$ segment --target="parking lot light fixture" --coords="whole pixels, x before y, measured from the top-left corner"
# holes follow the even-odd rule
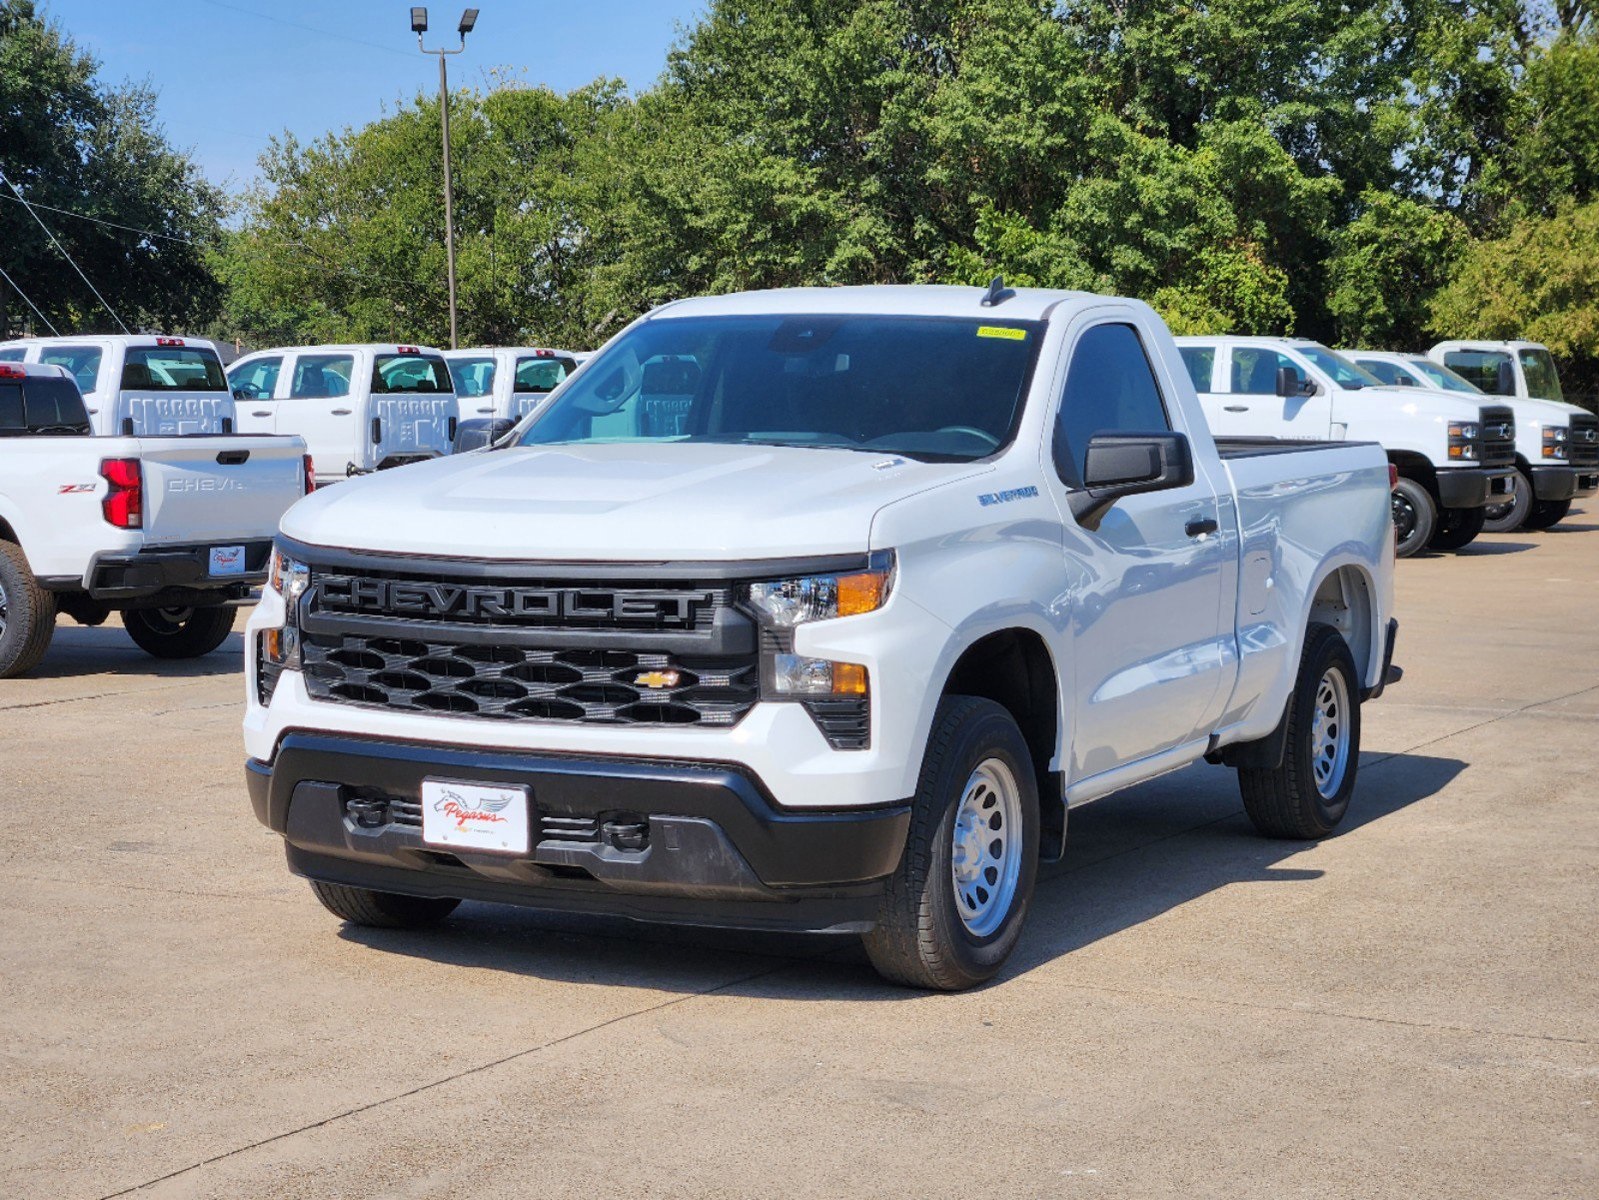
[[[460,43],[456,48],[427,49],[422,38],[428,28],[427,9],[419,6],[411,8],[411,28],[417,37],[419,50],[423,53],[437,55],[439,64],[441,124],[442,133],[446,247],[450,343],[451,350],[458,348],[457,299],[453,213],[453,190],[450,157],[449,107],[446,60],[447,56],[464,52],[466,35],[475,27],[479,9],[472,8],[465,9],[458,24]]]
[[[411,31],[419,36],[427,31],[428,27],[427,7],[416,6],[411,8]]]
[[[463,38],[472,31],[475,26],[479,11],[477,8],[468,8],[464,10],[458,26],[458,31]]]

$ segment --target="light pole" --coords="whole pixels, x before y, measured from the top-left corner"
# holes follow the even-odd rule
[[[417,35],[419,50],[425,54],[433,54],[438,57],[439,69],[442,136],[450,338],[450,349],[457,349],[457,316],[453,213],[453,191],[450,160],[449,110],[447,83],[446,56],[464,52],[465,37],[474,28],[479,9],[470,7],[463,11],[458,27],[461,42],[457,48],[428,50],[422,42],[428,27],[427,7],[411,7],[411,30]]]

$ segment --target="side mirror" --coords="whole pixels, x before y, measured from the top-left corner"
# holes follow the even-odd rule
[[[1079,525],[1089,529],[1097,529],[1104,514],[1122,497],[1186,486],[1193,482],[1194,474],[1189,442],[1185,435],[1172,432],[1100,434],[1091,438],[1086,451],[1082,488],[1069,496],[1069,505]]]
[[[460,453],[485,447],[497,441],[512,429],[516,422],[505,418],[465,419],[458,423],[451,453]]]
[[[1514,396],[1516,392],[1516,386],[1514,369],[1509,359],[1499,361],[1496,380],[1497,385],[1495,394],[1503,396]]]
[[[1281,399],[1313,394],[1315,385],[1308,379],[1302,379],[1298,372],[1291,366],[1281,366],[1277,369],[1276,380],[1276,393]]]

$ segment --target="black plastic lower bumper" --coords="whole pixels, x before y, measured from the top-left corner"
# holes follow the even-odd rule
[[[209,573],[210,545],[176,547],[98,559],[90,575],[88,591],[93,598],[109,602],[150,599],[179,602],[183,596],[203,595],[214,599],[218,594],[243,596],[265,581],[272,542],[269,538],[243,542],[216,544],[243,545],[245,566],[242,574],[214,576]]]
[[[1480,508],[1511,492],[1514,467],[1492,468],[1454,468],[1437,471],[1436,476],[1440,507],[1448,509]]]
[[[1535,466],[1530,468],[1534,496],[1538,501],[1558,502],[1599,491],[1599,468],[1580,468],[1567,465],[1555,466]]]
[[[897,867],[910,820],[906,803],[857,811],[798,812],[778,808],[755,780],[734,765],[568,758],[307,733],[285,736],[272,764],[247,761],[247,779],[256,816],[286,839],[290,868],[310,878],[405,894],[460,897],[543,908],[712,925],[796,929],[865,929],[873,922],[883,879]],[[531,795],[533,844],[525,857],[427,845],[420,831],[422,781],[429,777],[527,787]]]

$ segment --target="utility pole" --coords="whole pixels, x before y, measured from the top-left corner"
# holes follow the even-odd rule
[[[411,29],[417,36],[419,50],[425,54],[433,54],[438,57],[443,156],[444,192],[450,338],[451,350],[458,348],[455,252],[455,235],[453,219],[453,189],[450,156],[449,107],[446,57],[464,52],[465,39],[474,27],[479,12],[477,8],[465,8],[458,26],[460,45],[454,49],[427,49],[422,40],[428,28],[427,7],[411,7]]]

